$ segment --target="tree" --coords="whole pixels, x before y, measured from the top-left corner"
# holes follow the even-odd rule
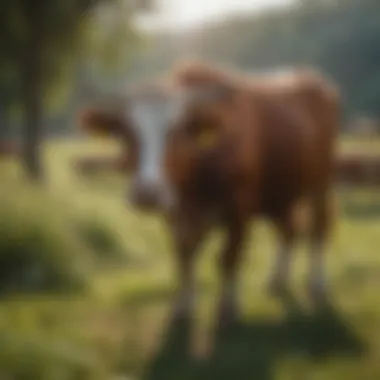
[[[31,179],[41,179],[43,172],[39,149],[41,139],[43,135],[43,128],[44,94],[54,83],[64,60],[74,65],[78,56],[76,53],[81,50],[87,52],[92,51],[87,47],[92,46],[88,31],[91,27],[91,23],[98,21],[102,14],[98,12],[100,6],[107,10],[118,9],[112,14],[119,15],[117,22],[105,22],[97,25],[98,30],[102,30],[101,24],[109,32],[108,36],[115,32],[114,26],[119,26],[119,33],[122,28],[122,15],[128,21],[128,14],[138,11],[143,4],[132,0],[42,0],[35,1],[24,0],[3,0],[0,5],[0,39],[6,53],[0,68],[15,67],[17,71],[18,93],[18,99],[24,112],[25,125],[24,164]],[[7,87],[6,80],[2,80],[0,85],[4,93]],[[109,58],[110,50],[103,53],[100,48],[99,54]],[[127,23],[123,25],[128,31]]]

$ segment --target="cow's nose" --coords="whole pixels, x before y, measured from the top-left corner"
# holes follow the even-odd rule
[[[159,189],[157,184],[139,181],[135,181],[132,185],[129,195],[129,200],[132,205],[141,209],[149,210],[154,209],[158,207],[160,198],[159,195]]]

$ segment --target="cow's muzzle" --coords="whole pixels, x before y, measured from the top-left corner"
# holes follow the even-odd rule
[[[158,181],[150,181],[138,179],[135,179],[132,183],[128,196],[129,203],[133,206],[141,210],[148,211],[152,211],[163,210],[172,206],[173,200],[172,194],[169,190],[165,185]]]

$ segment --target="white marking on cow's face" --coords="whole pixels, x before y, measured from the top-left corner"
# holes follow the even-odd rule
[[[185,103],[184,98],[179,95],[169,95],[164,94],[148,97],[141,97],[133,101],[129,111],[131,114],[132,122],[135,127],[140,146],[140,151],[139,164],[134,183],[137,191],[143,191],[150,187],[149,192],[159,193],[160,200],[166,203],[170,202],[171,195],[169,186],[163,172],[163,162],[166,146],[166,137],[169,130],[177,121],[184,109]]]

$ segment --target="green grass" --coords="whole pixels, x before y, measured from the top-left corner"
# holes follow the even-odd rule
[[[43,208],[50,237],[55,236],[56,226],[62,224],[61,232],[69,227],[88,243],[83,251],[70,252],[70,256],[99,257],[98,265],[92,266],[89,276],[89,288],[85,293],[52,295],[46,294],[20,294],[0,300],[0,378],[8,375],[13,379],[63,380],[86,379],[113,380],[118,378],[160,380],[204,379],[271,380],[376,380],[380,377],[380,213],[373,210],[380,205],[380,193],[364,189],[344,192],[337,222],[326,257],[328,277],[331,288],[331,306],[317,313],[311,309],[304,294],[304,284],[308,271],[308,259],[305,243],[300,243],[295,253],[292,282],[299,304],[286,309],[263,291],[274,256],[276,245],[272,231],[265,222],[258,223],[252,235],[240,273],[240,304],[242,312],[242,322],[222,336],[217,337],[214,350],[207,359],[190,359],[185,342],[190,336],[192,349],[197,353],[207,349],[212,333],[212,324],[218,287],[216,264],[221,237],[217,232],[212,235],[199,255],[197,271],[200,293],[194,330],[189,331],[189,326],[169,326],[167,318],[175,284],[170,240],[162,220],[157,216],[146,216],[125,207],[123,200],[127,179],[112,174],[82,178],[72,170],[71,160],[88,152],[109,152],[117,149],[112,143],[56,141],[48,143],[45,150],[49,179],[45,190],[33,189],[25,184],[17,164],[4,164],[2,168],[2,198],[19,203],[19,208],[31,210],[41,217]],[[340,145],[343,151],[368,150],[368,144],[374,147],[375,142],[357,143],[347,140]],[[105,265],[109,256],[127,258],[114,265]]]

